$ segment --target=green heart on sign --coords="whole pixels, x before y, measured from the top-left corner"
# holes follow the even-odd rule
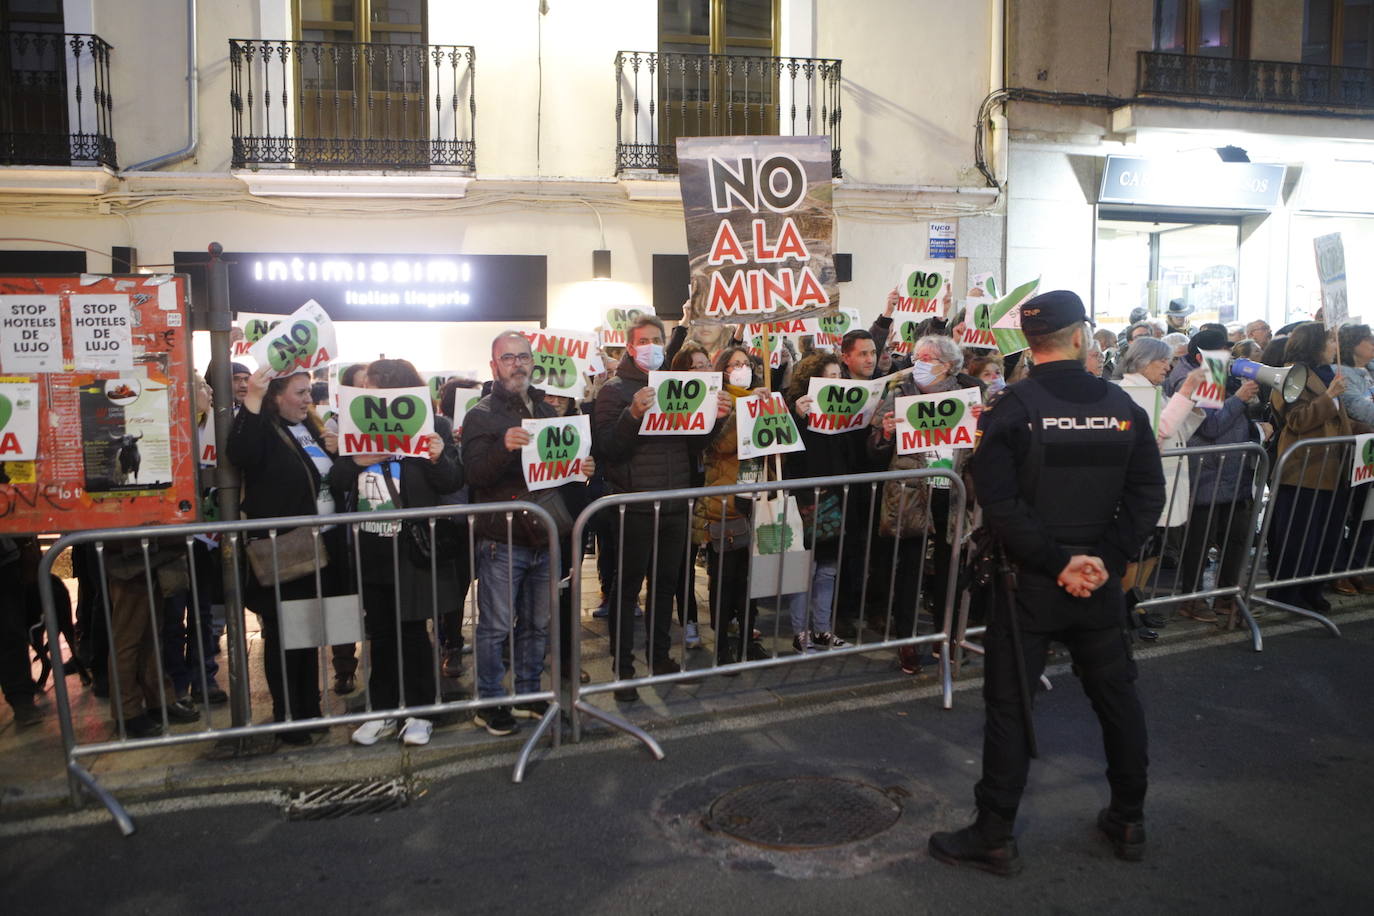
[[[575,361],[570,357],[552,353],[543,352],[534,354],[534,364],[531,370],[529,384],[537,386],[555,388],[571,388],[576,382],[578,371]]]
[[[432,376],[429,380],[429,388],[432,401],[437,401],[441,398],[443,386],[449,381],[445,377],[439,376]]]
[[[9,399],[4,395],[0,393],[0,430],[5,429],[13,414],[13,406]]]
[[[794,535],[790,526],[782,522],[775,522],[756,526],[755,533],[760,554],[764,555],[781,554],[791,547],[794,540]]]
[[[962,400],[951,398],[937,401],[919,401],[910,405],[907,412],[907,420],[913,429],[925,431],[941,429],[951,429],[958,425],[965,412],[965,404]]]
[[[705,382],[699,379],[694,378],[685,381],[680,379],[670,379],[660,384],[657,393],[657,401],[661,412],[670,414],[681,413],[690,413],[696,411],[704,401],[707,389]]]
[[[577,453],[580,446],[580,434],[574,425],[568,424],[561,427],[550,425],[539,434],[537,441],[538,458],[542,462],[564,461],[572,459]]]
[[[469,399],[465,407],[465,411],[470,411],[479,403],[482,395],[478,394]]]
[[[277,321],[269,322],[264,319],[251,319],[245,326],[244,332],[245,338],[249,343],[255,343],[263,337],[273,328],[281,322]]]
[[[628,330],[643,313],[637,309],[613,309],[608,311],[606,324],[612,330],[622,332]]]
[[[318,328],[314,322],[302,319],[293,323],[286,333],[274,338],[268,346],[269,365],[278,372],[283,372],[295,366],[299,360],[307,358],[315,353],[319,348],[320,341]]]
[[[819,320],[820,329],[823,333],[841,336],[849,330],[851,319],[849,314],[842,312],[832,315],[824,315]]]
[[[1374,465],[1374,438],[1365,442],[1363,453],[1363,465]],[[8,408],[3,405],[3,398],[0,396],[0,419],[0,428],[3,428],[4,422],[8,417]]]
[[[917,270],[908,275],[906,285],[908,298],[930,299],[937,295],[944,285],[944,276],[937,271],[927,272]]]
[[[364,435],[385,434],[415,436],[423,426],[426,418],[425,404],[415,395],[404,395],[393,399],[378,395],[366,395],[355,398],[350,405],[350,416]]]
[[[869,395],[865,389],[855,386],[826,385],[819,389],[816,399],[823,415],[838,416],[852,416],[862,411],[868,401]]]
[[[900,334],[902,341],[907,344],[914,344],[919,339],[918,324],[912,321],[905,321],[901,323]]]

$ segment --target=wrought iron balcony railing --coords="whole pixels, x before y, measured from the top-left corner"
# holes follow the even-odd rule
[[[617,174],[634,169],[677,173],[676,142],[677,137],[771,135],[828,135],[831,142],[833,174],[840,177],[840,95],[841,61],[825,59],[621,51],[616,55],[617,110]]]
[[[232,166],[237,168],[279,164],[322,169],[422,169],[444,167],[472,170],[475,160],[474,50],[472,46],[231,39]]]
[[[1138,91],[1142,94],[1180,96],[1299,106],[1365,109],[1374,108],[1374,70],[1279,61],[1247,60],[1144,51],[1138,55]]]
[[[0,165],[118,166],[112,130],[112,100],[110,90],[110,45],[96,35],[6,30],[0,33]]]

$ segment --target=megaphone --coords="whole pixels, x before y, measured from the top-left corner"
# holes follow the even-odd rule
[[[1229,367],[1229,373],[1234,377],[1252,380],[1278,391],[1286,404],[1291,404],[1297,401],[1306,387],[1308,374],[1305,366],[1297,364],[1287,367],[1273,367],[1245,359],[1233,359]]]

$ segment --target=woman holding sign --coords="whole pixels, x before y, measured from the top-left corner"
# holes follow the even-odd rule
[[[451,558],[462,546],[450,519],[438,519],[432,529],[425,521],[412,528],[398,521],[365,522],[358,526],[358,548],[361,559],[362,595],[371,650],[370,697],[374,709],[427,705],[440,701],[436,686],[437,659],[426,625],[454,607],[459,582]],[[439,506],[442,497],[462,487],[464,476],[449,420],[437,415],[424,457],[383,454],[352,455],[335,463],[330,480],[355,500],[358,511]],[[368,364],[363,387],[380,391],[426,387],[417,370],[407,360],[381,359]],[[367,746],[398,730],[394,718],[367,721],[352,733],[353,742]],[[406,718],[399,738],[408,745],[427,744],[433,728],[429,719]],[[415,394],[406,394],[390,399],[391,404]]]
[[[892,578],[878,586],[893,591],[887,606],[893,625],[889,638],[908,638],[916,635],[917,601],[928,593],[932,599],[931,608],[938,613],[945,605],[949,584],[946,577],[953,549],[948,485],[938,479],[886,483],[883,489],[878,540],[874,554],[883,562],[895,562]],[[943,468],[960,475],[972,448],[971,436],[966,444],[951,436],[951,444],[909,454],[897,442],[896,398],[957,391],[965,388],[958,375],[964,361],[963,353],[950,337],[934,334],[919,338],[913,346],[911,371],[879,410],[883,422],[869,434],[869,456],[893,469]],[[920,671],[918,646],[901,646],[898,651],[902,673],[916,676]],[[935,541],[933,587],[925,587],[924,562],[928,537]],[[975,388],[976,400],[969,412],[975,421],[982,411],[982,388]]]
[[[236,415],[226,450],[227,457],[243,474],[243,516],[254,519],[334,513],[342,495],[328,481],[337,441],[312,417],[311,378],[305,371],[274,379],[271,368],[263,368],[251,375],[241,409]],[[245,605],[261,617],[266,678],[272,699],[274,722],[314,719],[322,716],[318,678],[318,655],[315,648],[283,650],[278,593],[282,602],[316,598],[316,576],[311,574],[273,584],[250,571],[244,595]],[[318,540],[321,552],[334,560],[318,571],[325,596],[341,593],[346,553],[341,528],[322,530]],[[309,744],[318,730],[282,732],[279,739],[291,744]],[[278,531],[278,544],[289,530]]]

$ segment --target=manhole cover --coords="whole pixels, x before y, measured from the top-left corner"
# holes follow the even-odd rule
[[[395,779],[327,786],[310,790],[292,796],[283,807],[287,820],[316,820],[382,812],[406,806],[411,798],[411,792],[402,780]]]
[[[742,786],[722,795],[711,804],[705,821],[709,828],[748,843],[768,848],[791,851],[824,848],[857,842],[887,830],[897,822],[902,812],[902,806],[882,790],[863,783],[840,779],[807,777],[765,781]]]

